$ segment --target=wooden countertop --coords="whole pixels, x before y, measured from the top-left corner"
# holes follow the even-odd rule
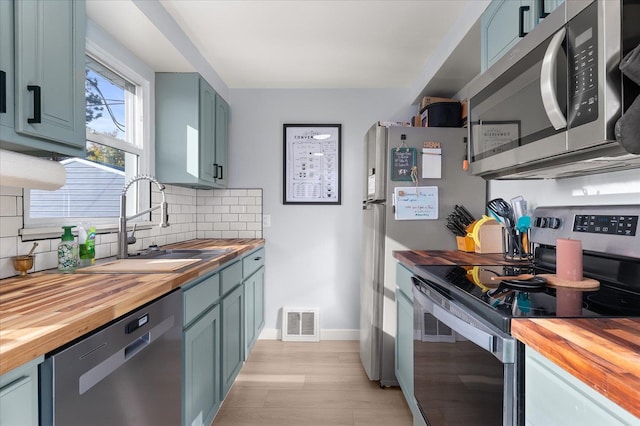
[[[503,254],[483,254],[471,253],[455,250],[405,250],[401,251],[394,251],[392,255],[411,270],[416,266],[425,265],[512,265],[516,264],[531,263],[528,261],[518,261],[504,260]]]
[[[582,318],[578,319],[514,319],[511,326],[512,334],[521,341],[634,415],[640,418],[640,318]]]
[[[0,280],[0,375],[22,364],[47,353],[169,292],[174,289],[214,270],[226,263],[264,244],[264,239],[210,239],[206,240],[194,240],[168,245],[162,248],[183,249],[203,249],[226,248],[233,250],[211,261],[202,261],[179,272],[169,273],[140,274],[102,273],[87,274],[79,272],[71,274],[62,274],[52,270],[29,274],[26,278],[14,277]]]

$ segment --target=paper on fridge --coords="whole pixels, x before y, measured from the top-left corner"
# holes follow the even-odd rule
[[[411,187],[398,187],[394,188],[393,201],[395,220],[438,220],[438,188],[435,186],[413,186]]]
[[[422,179],[440,179],[442,176],[442,152],[440,142],[424,142],[424,146],[422,150]]]

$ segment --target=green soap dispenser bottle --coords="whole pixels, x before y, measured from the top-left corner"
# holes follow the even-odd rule
[[[58,246],[58,269],[60,272],[69,273],[74,272],[78,266],[78,246],[71,231],[75,226],[63,226],[64,232],[61,237],[61,241]]]

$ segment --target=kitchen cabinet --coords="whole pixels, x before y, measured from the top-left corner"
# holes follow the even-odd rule
[[[525,423],[530,426],[557,425],[625,425],[638,424],[640,420],[636,417],[578,379],[530,347],[525,346]]]
[[[1,38],[0,65],[3,95],[0,107],[0,146],[5,149],[35,153],[52,152],[72,156],[84,157],[85,147],[85,2],[70,0],[55,1],[40,0],[36,1],[0,1]]]
[[[485,71],[496,62],[529,32],[549,13],[562,4],[564,0],[494,0],[489,5],[481,17],[481,72]]]
[[[245,360],[247,359],[264,326],[264,269],[265,249],[261,248],[243,257],[243,264],[244,291],[245,303]]]
[[[226,166],[228,137],[228,125],[229,109],[227,104],[198,73],[156,73],[156,176],[162,183],[201,188],[226,187],[228,171]]]
[[[210,425],[221,404],[220,355],[220,307],[217,303],[220,295],[220,276],[216,273],[193,285],[187,286],[183,293],[184,303],[184,321],[183,350],[184,362],[183,395],[183,425],[187,426]]]
[[[413,285],[411,280],[412,272],[399,263],[396,266],[396,288],[395,292],[396,300],[396,328],[395,355],[395,371],[396,377],[411,411],[414,417],[421,418],[414,395],[414,362],[413,355],[414,323],[414,313],[412,289]]]
[[[42,361],[44,357],[39,357],[0,376],[0,425],[37,426],[39,421],[38,390],[38,366]]]
[[[221,390],[223,398],[227,395],[244,362],[244,289],[242,285],[239,285],[221,300],[221,325],[222,329],[221,334]]]

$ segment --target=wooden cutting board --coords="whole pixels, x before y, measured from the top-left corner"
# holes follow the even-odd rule
[[[79,269],[75,272],[84,273],[153,273],[173,272],[177,270],[201,260],[202,259],[120,259],[113,261]]]

